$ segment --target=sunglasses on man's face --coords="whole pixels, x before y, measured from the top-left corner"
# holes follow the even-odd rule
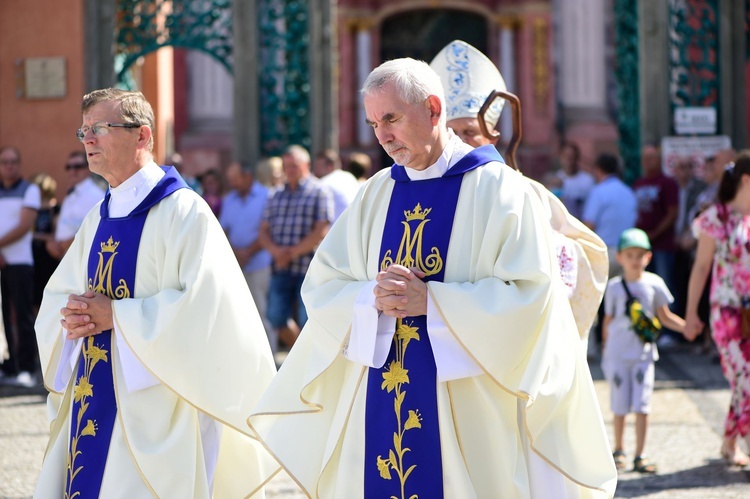
[[[72,164],[66,164],[64,168],[65,168],[66,171],[83,169],[87,169],[89,164],[85,163],[74,163]]]

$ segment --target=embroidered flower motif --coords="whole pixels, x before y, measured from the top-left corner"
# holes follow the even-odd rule
[[[422,417],[417,411],[413,410],[408,410],[408,417],[404,427],[405,431],[413,428],[421,428],[421,423]]]
[[[391,480],[392,478],[390,471],[390,459],[384,459],[379,455],[377,459],[377,466],[380,473],[381,478]]]
[[[93,396],[93,385],[90,384],[87,377],[83,376],[79,380],[79,381],[74,390],[74,401],[78,402],[85,396]]]
[[[411,326],[402,323],[397,327],[396,335],[398,340],[403,340],[403,347],[405,348],[408,344],[411,339],[419,340],[420,338],[417,327]]]
[[[402,383],[409,383],[408,370],[403,368],[400,362],[396,361],[391,361],[387,371],[382,374],[384,380],[381,385],[381,389],[387,388],[389,393]]]
[[[80,436],[96,436],[96,431],[98,428],[96,424],[90,419],[88,419],[86,425],[82,431]]]
[[[88,344],[86,354],[91,361],[91,369],[93,369],[94,365],[100,360],[107,362],[107,355],[108,351],[93,345],[94,336],[90,336],[88,340]]]

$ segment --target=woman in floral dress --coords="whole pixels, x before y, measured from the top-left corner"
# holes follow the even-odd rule
[[[750,337],[743,338],[740,319],[740,313],[744,300],[746,309],[750,300],[750,151],[742,151],[734,162],[726,165],[719,188],[717,203],[706,209],[693,223],[693,230],[698,241],[696,258],[689,281],[686,317],[686,336],[691,339],[696,337],[704,327],[697,315],[698,304],[712,264],[713,274],[710,292],[710,323],[712,334],[718,349],[724,374],[729,382],[731,390],[731,402],[725,425],[724,437],[721,452],[728,464],[742,466],[750,465],[750,458],[741,451],[737,444],[737,437],[743,437],[750,445]]]

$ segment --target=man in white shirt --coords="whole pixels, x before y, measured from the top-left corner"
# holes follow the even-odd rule
[[[222,229],[206,202],[188,187],[174,168],[159,168],[152,159],[154,112],[141,93],[109,88],[88,93],[82,101],[83,124],[76,134],[84,144],[90,169],[106,179],[110,188],[102,203],[88,213],[74,241],[47,284],[36,325],[51,422],[49,444],[34,496],[38,498],[81,497],[244,497],[257,493],[277,467],[263,449],[245,432],[244,419],[276,372],[264,330],[243,276]]]
[[[41,194],[38,186],[23,179],[21,175],[21,154],[15,147],[5,146],[0,148],[0,282],[2,298],[2,312],[9,354],[9,358],[3,363],[0,377],[3,381],[30,387],[36,383],[33,377],[38,363],[37,345],[33,327],[33,291],[34,277],[32,242],[32,234],[38,211],[41,205]],[[14,314],[16,319],[17,336],[13,335],[12,320]]]
[[[320,179],[323,184],[327,186],[333,195],[334,205],[334,216],[332,222],[335,222],[354,198],[360,186],[360,184],[351,172],[342,170],[340,156],[334,151],[329,149],[322,152],[317,155],[313,166],[313,174]]]
[[[55,233],[55,240],[48,243],[47,249],[50,254],[60,260],[72,243],[75,235],[89,211],[104,198],[104,191],[91,177],[85,151],[75,151],[70,153],[65,168],[71,187],[62,203]]]

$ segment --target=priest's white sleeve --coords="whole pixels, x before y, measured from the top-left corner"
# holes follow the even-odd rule
[[[68,340],[66,337],[68,332],[63,327],[62,332],[62,340],[63,344],[62,348],[60,361],[55,376],[53,384],[53,389],[58,392],[64,392],[70,380],[70,378],[76,366],[76,362],[79,355],[82,343],[82,339],[74,340]]]
[[[395,329],[396,319],[380,313],[375,306],[375,297],[373,291],[376,284],[374,280],[360,291],[355,301],[351,332],[348,345],[344,351],[344,356],[350,360],[370,367],[381,368],[385,363]],[[431,297],[428,294],[427,313],[427,328],[437,368],[438,380],[442,382],[480,375],[483,371],[469,356],[448,329],[439,314]]]
[[[438,381],[445,382],[479,375],[483,373],[480,367],[475,363],[450,331],[444,322],[429,292],[427,298],[427,328],[429,338],[436,364]]]
[[[119,333],[115,324],[114,329],[120,365],[122,370],[128,392],[133,392],[157,385],[159,381],[141,363]],[[56,374],[53,388],[57,391],[64,391],[76,366],[81,350],[83,338],[72,340],[67,339],[67,329],[62,328],[63,344],[61,357]]]
[[[356,298],[349,342],[343,353],[346,358],[352,361],[371,367],[379,368],[383,366],[387,357],[392,339],[395,332],[396,319],[381,313],[375,306],[375,296],[373,291],[377,281],[372,281],[361,290]]]
[[[124,339],[116,324],[113,329],[120,363],[127,390],[131,393],[140,390],[159,384],[159,382],[134,354],[132,350]]]

